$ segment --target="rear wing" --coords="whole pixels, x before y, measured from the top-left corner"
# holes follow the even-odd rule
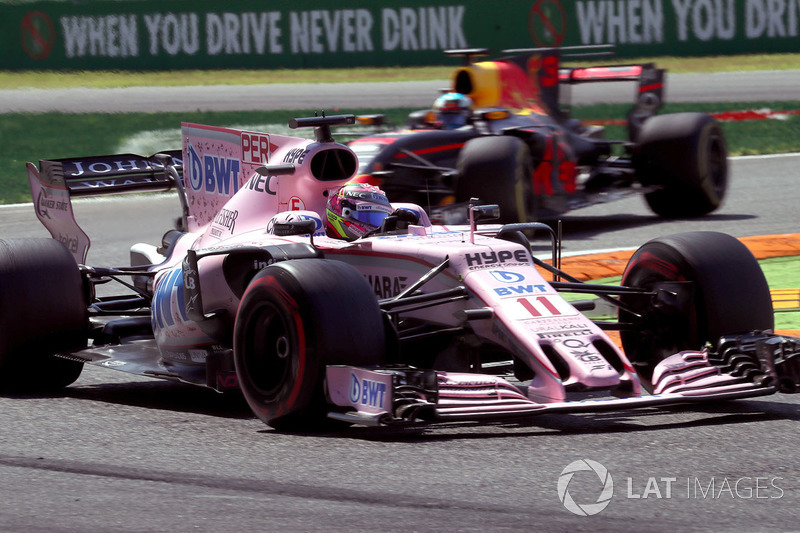
[[[569,86],[597,82],[638,82],[633,109],[627,114],[630,139],[635,139],[644,120],[656,114],[663,102],[665,70],[656,68],[654,63],[581,67],[566,67],[561,65],[561,59],[577,60],[613,56],[613,46],[607,45],[554,48],[511,49],[503,50],[500,54],[509,54],[495,60],[472,62],[472,58],[489,54],[487,49],[470,49],[445,51],[447,55],[464,57],[467,64],[456,70],[453,79],[453,90],[471,96],[479,108],[497,106],[548,114],[559,122],[569,118]]]
[[[168,156],[168,161],[181,175],[183,167],[181,150],[169,150],[148,157],[132,154],[126,154],[45,160],[39,162],[38,172],[42,181],[47,184],[66,187],[72,197],[77,197],[149,191],[167,191],[175,188],[174,180],[166,171],[163,155]]]
[[[584,67],[559,67],[559,83],[568,86],[588,83],[605,82],[634,82],[638,84],[636,91],[634,105],[627,115],[629,139],[635,140],[644,121],[658,112],[664,101],[665,69],[656,68],[654,63],[643,64],[615,65]],[[569,100],[569,94],[566,94],[566,100]]]
[[[182,161],[181,150],[171,150],[147,157],[132,154],[41,160],[38,167],[32,163],[27,163],[28,175],[36,216],[48,230],[53,238],[62,242],[73,255],[79,264],[85,263],[90,243],[89,238],[76,222],[71,201],[72,197],[79,197],[150,191],[167,191],[182,187]]]
[[[520,55],[508,59],[521,64],[519,57],[529,69],[529,75],[538,77],[544,102],[559,119],[568,119],[571,93],[568,88],[574,85],[604,82],[633,82],[638,84],[634,98],[634,105],[627,115],[629,139],[635,140],[644,121],[657,113],[663,103],[664,91],[665,69],[657,68],[654,63],[605,65],[601,66],[561,66],[561,59],[576,60],[613,56],[615,48],[611,45],[588,46],[511,50],[505,50],[504,53],[514,53]],[[541,56],[535,63],[530,61],[530,56]],[[556,72],[558,77],[556,84],[553,79]],[[538,66],[536,72],[530,67]]]

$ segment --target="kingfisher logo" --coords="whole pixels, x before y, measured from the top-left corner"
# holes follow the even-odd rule
[[[205,155],[201,157],[190,144],[188,148],[189,156],[189,163],[188,167],[189,175],[189,186],[193,191],[226,196],[230,196],[238,191],[238,179],[240,172],[240,163],[239,159],[233,159],[212,155]]]
[[[493,270],[489,272],[493,277],[496,280],[503,283],[519,283],[525,280],[525,276],[516,272],[509,271],[503,270]]]

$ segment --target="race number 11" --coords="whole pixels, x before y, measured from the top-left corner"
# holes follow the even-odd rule
[[[577,314],[577,311],[570,305],[559,298],[552,298],[547,295],[532,297],[521,297],[509,302],[506,308],[511,314],[513,319],[520,320],[543,317],[549,317],[571,315]]]

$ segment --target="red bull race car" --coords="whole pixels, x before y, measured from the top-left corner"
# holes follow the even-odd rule
[[[794,392],[800,380],[800,339],[775,335],[771,299],[765,278],[753,256],[737,239],[721,233],[697,232],[658,238],[643,245],[630,260],[620,286],[581,283],[559,268],[559,240],[549,227],[537,222],[493,224],[501,212],[497,205],[467,205],[467,225],[433,224],[420,205],[388,201],[379,188],[348,183],[358,170],[356,154],[331,138],[331,127],[354,123],[353,115],[292,119],[290,127],[314,127],[314,140],[188,123],[182,124],[183,150],[146,157],[131,154],[40,161],[27,164],[34,206],[52,239],[0,239],[0,389],[5,392],[51,391],[74,383],[85,364],[224,391],[240,391],[257,417],[276,429],[319,428],[333,425],[404,426],[438,422],[525,417],[558,412],[590,412]],[[72,197],[175,189],[181,206],[178,228],[166,231],[161,243],[132,245],[130,266],[87,266],[89,240],[73,216]],[[616,318],[594,320],[585,314],[601,300],[619,310]],[[527,233],[550,242],[550,258],[534,255]],[[608,334],[619,331],[621,348]],[[120,287],[109,296],[98,288]]]
[[[465,57],[467,64],[454,71],[448,93],[435,100],[434,109],[411,113],[406,129],[368,134],[349,143],[359,156],[359,180],[380,186],[391,198],[423,205],[435,221],[462,222],[466,203],[473,197],[501,207],[501,222],[523,222],[551,218],[568,211],[640,193],[655,213],[666,218],[699,217],[719,208],[726,192],[728,176],[726,143],[721,127],[712,116],[702,113],[656,114],[664,101],[664,71],[648,64],[563,68],[560,57],[577,58],[610,53],[607,48],[587,46],[558,49],[507,50],[497,59],[473,62],[471,58],[489,53],[484,49],[453,50],[446,53]],[[627,117],[628,139],[606,140],[602,126],[586,126],[570,116],[565,101],[571,86],[584,83],[637,82],[635,102]]]

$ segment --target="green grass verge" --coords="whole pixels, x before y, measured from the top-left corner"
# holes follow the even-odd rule
[[[24,166],[26,161],[37,162],[41,159],[111,154],[134,149],[142,156],[161,150],[180,147],[179,128],[181,121],[223,126],[248,126],[275,132],[275,125],[285,125],[290,118],[309,115],[308,109],[295,111],[155,113],[109,114],[92,113],[82,114],[47,113],[41,114],[0,114],[0,203],[15,203],[31,201]],[[800,151],[800,115],[794,115],[786,120],[770,120],[723,123],[731,155],[758,154]],[[769,108],[775,110],[800,109],[799,102],[754,102],[735,104],[672,104],[665,106],[664,112],[697,111],[716,111]],[[628,105],[597,105],[573,108],[573,115],[583,120],[621,119],[629,109]],[[392,123],[402,125],[410,109],[397,109],[382,110],[370,109],[341,111],[365,113],[384,112]],[[623,139],[626,134],[623,126],[608,126],[607,137]],[[140,137],[145,140],[131,148],[131,141]]]
[[[767,279],[770,289],[789,289],[800,288],[800,269],[798,269],[800,258],[796,257],[780,257],[761,260],[759,263]],[[800,308],[775,311],[775,330],[800,331]],[[592,280],[593,283],[617,286],[621,283],[621,276]],[[574,301],[594,298],[576,294],[564,294],[567,300]],[[617,318],[614,316],[598,316],[592,318],[609,320]]]

